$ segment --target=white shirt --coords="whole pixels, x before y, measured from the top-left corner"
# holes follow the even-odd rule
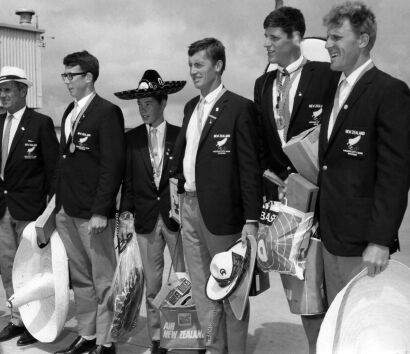
[[[162,162],[162,158],[164,153],[164,136],[165,134],[166,122],[164,121],[161,123],[156,127],[157,131],[156,133],[158,145],[157,147],[158,155],[159,160]],[[150,129],[153,127],[146,123],[146,127],[148,135],[148,139],[150,139]]]
[[[73,109],[69,114],[66,119],[65,124],[65,128],[64,126],[66,139],[68,142],[68,139],[71,133],[71,130],[72,120],[73,122],[76,117],[72,117],[73,112],[74,110],[74,106]],[[83,109],[86,104],[88,100],[94,93],[93,91],[92,93],[91,93],[77,101],[78,107],[76,113],[78,115],[82,109]]]
[[[14,118],[12,119],[11,123],[9,139],[8,146],[8,153],[10,150],[10,148],[13,140],[16,133],[22,117],[26,109],[25,105],[23,108],[13,114],[12,114]],[[7,116],[4,124],[3,133],[3,138],[4,140],[5,128],[6,126],[8,121],[11,114],[7,112]]]
[[[372,60],[370,59],[356,69],[355,69],[347,78],[343,72],[339,80],[339,86],[344,79],[345,83],[340,86],[339,93],[339,102],[338,109],[342,106],[350,94],[352,90],[356,83],[368,66],[372,64]],[[337,116],[337,112],[334,112],[336,108],[334,104],[329,121],[328,130],[328,139],[330,138]]]
[[[299,67],[302,63],[304,58],[302,54],[298,59],[289,65],[285,68],[290,74],[291,81],[294,75],[297,75],[292,82],[290,87],[288,99],[289,106],[288,108],[291,115],[292,113],[294,100],[299,83],[301,75],[301,70],[295,74],[295,72]],[[276,108],[277,104],[278,92],[278,83],[276,78],[273,84],[272,94],[273,100],[273,106],[275,118],[279,116],[278,108]],[[277,129],[282,143],[282,146],[286,143],[284,139],[284,129]],[[278,68],[278,70],[283,70],[282,68]],[[284,82],[284,77],[283,80]]]
[[[198,130],[198,111],[199,101],[193,112],[188,125],[186,135],[186,144],[185,153],[183,161],[183,172],[186,181],[184,187],[186,191],[196,191],[195,174],[195,166],[197,153],[200,137],[200,133]],[[222,82],[217,88],[204,97],[200,96],[200,100],[204,98],[204,105],[201,128],[204,126],[208,116],[212,109],[218,96],[223,88]]]

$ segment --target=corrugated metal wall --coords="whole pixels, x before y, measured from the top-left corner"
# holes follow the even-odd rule
[[[4,27],[0,25],[0,66],[15,66],[23,68],[26,72],[29,79],[33,82],[33,86],[28,90],[27,103],[28,107],[35,108],[42,108],[41,54],[41,42],[40,37],[41,33],[37,32]]]

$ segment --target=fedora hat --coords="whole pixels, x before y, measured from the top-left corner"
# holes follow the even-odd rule
[[[37,236],[35,228],[35,222],[30,222],[23,231],[22,238],[15,256],[13,267],[12,280],[15,293],[8,300],[9,306],[18,307],[23,323],[30,333],[41,342],[52,342],[57,338],[64,326],[69,306],[69,294],[68,261],[65,248],[58,233],[54,231],[50,238],[50,242],[45,247],[41,248],[37,245]]]
[[[408,333],[410,326],[410,268],[396,260],[390,260],[387,268],[381,273],[374,277],[367,276],[367,268],[362,271],[347,284],[338,294],[328,310],[320,329],[317,345],[317,354],[368,354],[408,353],[410,349],[410,337]]]
[[[246,246],[242,245],[241,239],[237,241],[224,252],[219,253],[214,256],[210,265],[210,274],[206,286],[206,294],[208,298],[215,301],[219,301],[228,298],[235,316],[240,320],[243,316],[245,310],[252,280],[256,254],[256,241],[253,236],[247,236]]]
[[[13,81],[20,82],[26,84],[29,88],[33,85],[31,81],[27,79],[27,77],[26,73],[23,69],[16,67],[9,66],[5,66],[1,69],[0,76],[0,84],[3,83]]]
[[[182,90],[186,83],[186,81],[163,81],[161,77],[156,70],[146,70],[138,84],[138,88],[114,93],[117,97],[121,99],[128,100],[142,98],[160,94],[172,94]]]

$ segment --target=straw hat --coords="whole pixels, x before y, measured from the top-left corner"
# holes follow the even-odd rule
[[[410,268],[399,262],[390,259],[387,269],[375,277],[367,277],[367,269],[363,270],[340,291],[331,305],[322,324],[317,344],[317,354],[367,354],[410,353],[410,338],[409,334],[410,324]]]
[[[54,231],[48,244],[42,248],[38,248],[35,222],[30,222],[23,231],[22,238],[14,260],[12,279],[15,292],[9,300],[13,307],[18,307],[24,324],[30,333],[41,342],[52,342],[57,338],[64,326],[69,306],[69,292],[68,263],[66,251],[58,233]]]
[[[0,84],[7,82],[14,81],[23,83],[30,87],[33,85],[31,81],[27,79],[27,76],[24,70],[17,67],[5,66],[1,69],[0,76]]]
[[[255,264],[256,252],[256,239],[252,236],[248,236],[247,240],[247,244],[243,246],[240,239],[227,249],[227,251],[216,254],[213,258],[210,265],[210,270],[211,274],[207,282],[206,289],[206,294],[208,298],[215,301],[219,301],[228,298],[233,312],[238,319],[242,318],[245,311],[250,289]]]
[[[186,81],[163,81],[161,77],[156,70],[146,70],[138,84],[138,88],[114,93],[117,97],[121,99],[128,100],[142,98],[160,94],[172,94],[182,90],[186,83]]]

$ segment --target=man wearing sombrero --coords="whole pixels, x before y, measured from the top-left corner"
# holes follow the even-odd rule
[[[119,92],[114,94],[121,99],[137,99],[140,114],[144,124],[126,133],[126,171],[122,191],[121,220],[134,215],[134,225],[140,249],[146,284],[146,299],[148,332],[152,342],[151,354],[162,353],[167,351],[159,347],[160,335],[160,311],[151,303],[161,289],[164,267],[164,248],[167,243],[173,262],[174,270],[181,277],[185,269],[182,247],[182,240],[178,239],[178,224],[168,216],[171,208],[169,185],[169,162],[175,141],[180,129],[164,120],[164,110],[167,103],[168,95],[179,91],[185,86],[186,81],[163,81],[159,74],[154,70],[147,70],[141,79],[137,89]],[[125,239],[128,234],[135,230],[125,228],[127,223],[120,223],[120,238]]]
[[[26,99],[28,88],[32,86],[32,82],[28,80],[25,72],[22,68],[6,66],[2,68],[0,75],[0,101],[7,114],[0,116],[1,161],[0,182],[0,261],[1,275],[7,298],[13,294],[12,276],[13,262],[23,230],[28,223],[35,220],[45,209],[47,197],[53,194],[53,184],[54,172],[58,151],[58,141],[56,136],[52,119],[26,107]],[[18,312],[13,311],[14,318],[0,333],[0,341],[5,341],[17,336],[21,335],[17,342],[18,346],[30,344],[36,341],[25,328]]]
[[[240,321],[236,318],[227,299],[222,302],[211,301],[205,294],[205,288],[210,272],[210,264],[213,256],[225,250],[242,235],[245,243],[246,235],[256,235],[262,200],[260,184],[261,176],[257,153],[255,125],[255,109],[252,102],[226,89],[222,83],[222,76],[226,63],[225,49],[222,43],[214,38],[207,38],[191,43],[188,50],[190,74],[194,85],[201,93],[185,105],[183,125],[175,145],[173,171],[179,179],[179,192],[182,192],[182,234],[184,253],[192,283],[192,294],[196,307],[200,324],[205,335],[207,353],[226,353],[226,349],[231,353],[239,354],[246,353],[246,346],[249,317],[249,307]]]

